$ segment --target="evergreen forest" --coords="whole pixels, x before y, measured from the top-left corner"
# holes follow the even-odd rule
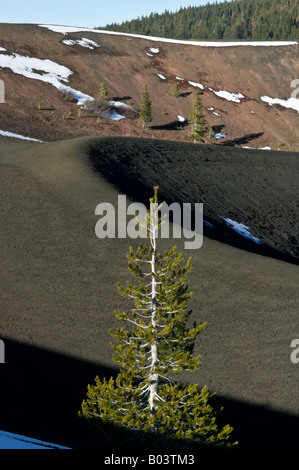
[[[100,28],[106,30],[176,39],[211,40],[299,40],[299,0],[235,0],[209,4],[203,6],[182,8],[176,12],[170,12],[166,10],[163,14],[152,13],[148,16],[135,19],[118,24],[114,23]]]

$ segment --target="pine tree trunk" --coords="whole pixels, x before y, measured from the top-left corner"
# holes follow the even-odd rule
[[[158,395],[158,374],[155,373],[155,367],[158,360],[158,348],[157,341],[153,341],[155,342],[151,346],[151,363],[150,376],[149,397],[149,401],[150,413],[153,414],[155,413],[156,409],[154,402],[155,397]],[[157,307],[156,302],[156,289],[157,285],[156,276],[156,232],[154,227],[152,234],[152,243],[153,251],[151,261],[151,274],[152,284],[151,315],[151,324],[153,329],[157,328],[156,327],[156,311]]]

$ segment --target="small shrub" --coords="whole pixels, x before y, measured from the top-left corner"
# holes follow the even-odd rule
[[[60,94],[63,100],[67,102],[73,102],[73,103],[77,101],[73,94],[70,90],[65,89],[61,89],[63,90],[60,90]]]
[[[84,105],[84,109],[90,113],[102,118],[108,118],[110,113],[113,108],[110,103],[108,99],[100,98],[98,99],[86,101]]]
[[[62,119],[70,119],[72,116],[72,112],[70,111],[65,113],[64,113],[62,117],[64,118]]]

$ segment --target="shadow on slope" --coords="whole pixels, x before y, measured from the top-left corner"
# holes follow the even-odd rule
[[[204,220],[210,223],[205,225],[204,234],[209,237],[245,250],[297,264],[299,259],[298,220],[298,186],[296,180],[299,168],[299,157],[294,153],[237,149],[229,146],[203,145],[148,139],[122,138],[103,138],[90,141],[89,152],[90,161],[94,170],[102,175],[121,192],[136,201],[147,204],[155,185],[159,186],[160,200],[164,200],[168,203],[177,202],[204,203]],[[257,243],[240,235],[225,223],[224,218],[228,218],[249,227],[251,235],[259,239],[261,243]]]
[[[116,370],[110,369],[98,364],[70,357],[34,346],[18,342],[8,338],[3,338],[6,349],[6,363],[0,365],[1,389],[0,393],[1,403],[1,429],[77,449],[92,449],[124,451],[129,448],[138,451],[149,450],[146,445],[136,441],[135,434],[116,429],[111,426],[103,426],[100,433],[95,433],[93,429],[76,417],[86,393],[87,383],[93,384],[95,375],[108,378],[116,375]],[[260,406],[251,405],[222,397],[217,395],[214,402],[215,409],[224,407],[221,419],[222,424],[230,423],[234,428],[233,439],[238,440],[240,449],[298,449],[297,431],[299,423],[299,417],[286,414]],[[151,440],[150,443],[152,451],[156,440]],[[95,439],[96,434],[101,437],[100,441]],[[190,449],[197,448],[190,442]]]
[[[218,145],[226,146],[230,146],[232,147],[238,145],[243,145],[247,144],[253,140],[257,139],[262,136],[263,136],[264,133],[262,131],[261,133],[257,133],[247,134],[241,137],[229,140],[225,140],[224,142],[220,142]]]

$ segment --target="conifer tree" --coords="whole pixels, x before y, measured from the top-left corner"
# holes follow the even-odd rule
[[[195,101],[191,109],[188,119],[188,121],[191,126],[191,132],[188,138],[194,142],[203,142],[203,138],[205,131],[206,122],[203,115],[203,110],[200,97],[198,92],[196,92],[196,96]]]
[[[149,123],[152,122],[152,116],[151,101],[148,90],[147,86],[145,84],[144,89],[141,98],[141,106],[139,114],[139,121],[142,125],[145,129]]]
[[[213,139],[215,136],[215,130],[214,132],[213,126],[209,125],[207,127],[207,132],[209,139]]]
[[[99,98],[106,98],[108,94],[107,89],[106,83],[102,82],[104,83],[101,83],[99,90]]]
[[[172,96],[176,98],[178,98],[180,96],[180,92],[178,83],[176,82],[173,87],[172,92]]]
[[[80,415],[89,419],[149,433],[153,436],[196,441],[205,444],[228,445],[232,428],[228,425],[218,428],[217,415],[210,403],[211,396],[206,386],[200,391],[197,385],[182,385],[174,379],[183,370],[193,371],[199,367],[200,356],[193,357],[195,340],[204,328],[205,324],[186,326],[192,312],[187,306],[192,294],[185,282],[186,275],[191,269],[190,259],[184,264],[182,254],[174,247],[162,254],[157,251],[157,234],[159,229],[157,187],[147,217],[149,244],[140,244],[135,251],[131,246],[128,256],[128,269],[136,279],[136,284],[128,281],[126,286],[117,285],[121,295],[132,300],[134,307],[126,312],[116,311],[116,316],[125,326],[109,332],[116,341],[112,346],[114,353],[113,359],[121,367],[117,378],[108,380],[96,377],[95,384],[88,386],[87,398],[82,403]]]

